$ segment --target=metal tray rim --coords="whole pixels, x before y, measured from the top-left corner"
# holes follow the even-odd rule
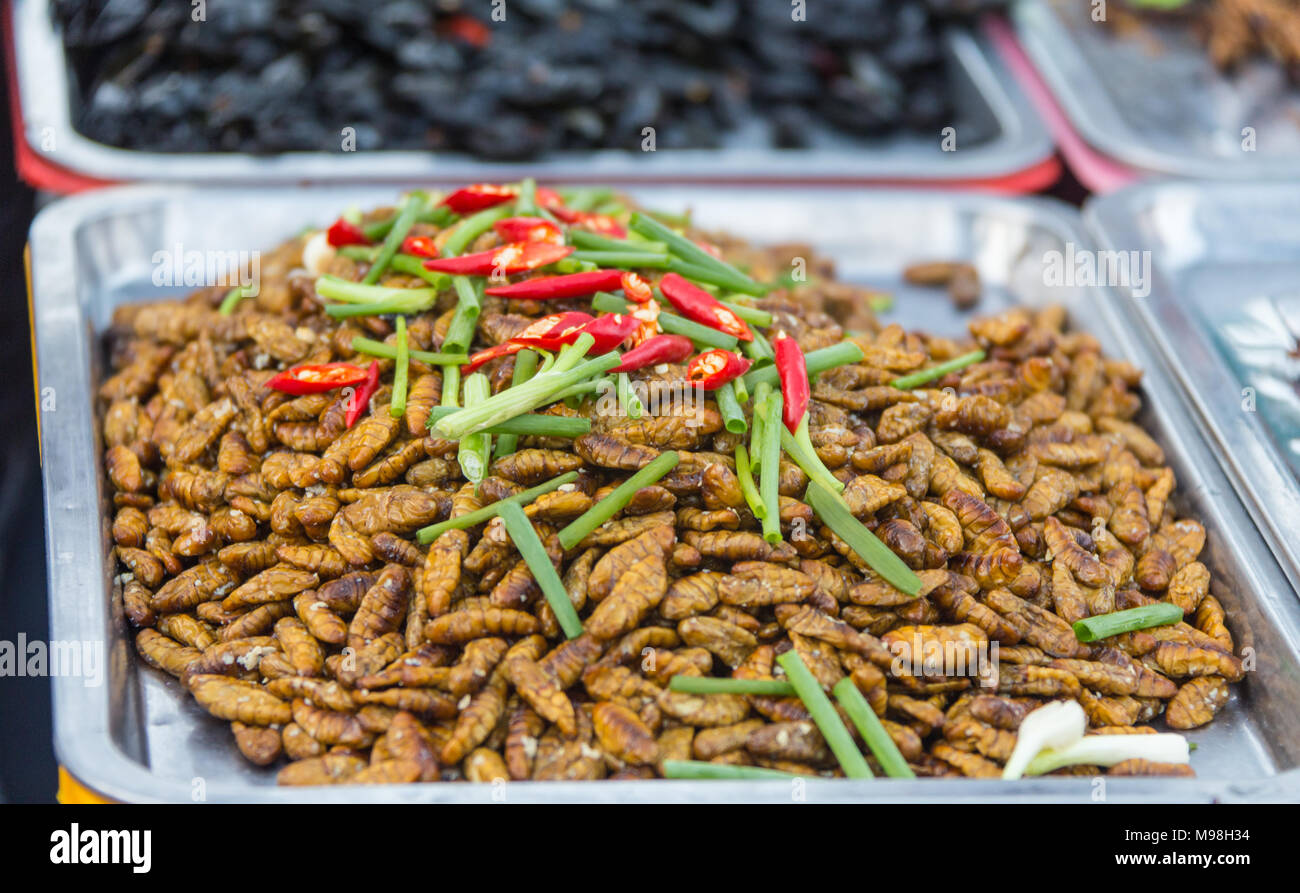
[[[1098,81],[1101,77],[1091,69],[1049,3],[1038,0],[1015,0],[1012,15],[1021,43],[1045,79],[1070,120],[1087,142],[1100,151],[1149,175],[1165,175],[1209,179],[1295,179],[1300,169],[1300,159],[1262,160],[1258,157],[1236,164],[1224,163],[1223,159],[1170,154],[1147,144],[1124,123],[1116,108],[1106,99],[1104,91],[1083,89],[1082,85]]]
[[[466,155],[399,150],[344,154],[296,152],[262,158],[245,153],[160,153],[115,148],[87,139],[72,127],[66,59],[49,19],[48,0],[15,0],[11,8],[17,85],[23,117],[23,137],[32,151],[80,174],[110,180],[132,180],[241,183],[254,182],[352,181],[393,182],[432,178],[443,182],[480,179],[516,179],[523,171],[549,179],[631,181],[703,178],[720,180],[764,179],[825,180],[922,180],[947,182],[1008,176],[1029,169],[1053,156],[1054,144],[1026,97],[984,37],[953,31],[949,40],[1000,124],[1000,135],[987,145],[921,158],[869,149],[831,153],[817,150],[782,152],[770,149],[676,150],[661,157],[638,157],[616,150],[561,154],[538,162],[500,163],[477,161]],[[40,148],[42,129],[53,127],[60,146],[52,157]]]
[[[52,638],[77,641],[97,632],[109,641],[114,620],[104,599],[91,599],[87,610],[87,593],[103,592],[102,563],[84,561],[85,554],[102,554],[103,522],[95,498],[99,463],[83,461],[96,450],[89,389],[78,389],[78,379],[88,370],[94,334],[84,324],[72,258],[76,225],[104,212],[164,198],[225,194],[229,190],[159,185],[128,185],[57,200],[38,214],[31,228],[33,310],[37,341],[38,387],[53,387],[61,396],[58,417],[73,419],[69,432],[43,412],[41,419]],[[156,776],[120,750],[111,736],[108,698],[96,699],[73,677],[54,678],[55,748],[65,767],[87,786],[117,800],[191,800],[191,791],[185,784]],[[1089,797],[1088,779],[1053,778],[1009,783],[978,781],[809,781],[809,796],[818,800],[940,802],[1060,802]],[[617,783],[514,783],[507,798],[516,802],[742,802],[790,800],[787,785],[632,781]],[[1143,801],[1300,800],[1300,766],[1260,779],[1197,779],[1178,784],[1159,779],[1115,779],[1107,799]],[[363,797],[357,790],[258,788],[214,779],[206,782],[207,801],[310,802],[340,801],[471,802],[480,796],[472,786],[435,785],[375,788]],[[966,204],[986,203],[1041,216],[1081,243],[1087,243],[1076,214],[1055,199],[1002,198],[960,193],[941,199]],[[1156,363],[1122,325],[1115,325],[1122,354],[1140,357],[1157,385]],[[935,202],[939,194],[931,190],[877,189],[866,194],[920,202]],[[1221,533],[1233,547],[1253,551],[1230,524]],[[1116,311],[1107,295],[1098,293],[1099,309],[1108,314]],[[112,652],[110,661],[135,659],[129,647]],[[278,191],[285,200],[303,189],[285,188]],[[1265,557],[1254,572],[1263,575]]]

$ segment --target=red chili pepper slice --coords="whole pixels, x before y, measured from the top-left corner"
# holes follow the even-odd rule
[[[354,244],[369,245],[370,241],[359,226],[341,217],[327,229],[327,240],[330,245],[336,247]]]
[[[649,282],[634,272],[624,272],[620,278],[620,285],[626,297],[637,304],[645,304],[653,301],[653,289]]]
[[[783,421],[791,433],[795,433],[806,411],[810,397],[810,384],[804,355],[794,339],[779,331],[773,338],[774,360],[781,386],[783,398]]]
[[[607,215],[578,211],[563,207],[547,207],[555,216],[567,224],[589,230],[596,233],[616,238],[626,238],[627,230],[613,218]]]
[[[643,342],[638,346],[623,353],[620,364],[608,371],[612,373],[629,372],[648,367],[668,363],[679,363],[689,357],[694,350],[693,343],[685,336],[664,334],[655,336]]]
[[[617,348],[642,325],[642,321],[631,314],[605,314],[581,327],[578,334],[591,334],[596,341],[588,352],[589,356],[599,356]]]
[[[586,313],[571,311],[545,317],[532,324],[509,341],[522,347],[535,347],[542,350],[555,351],[561,347],[575,342],[583,327],[593,321],[593,317]]]
[[[700,354],[690,361],[687,371],[687,377],[689,381],[700,384],[705,390],[714,390],[742,375],[750,368],[751,362],[731,351],[715,348]]]
[[[367,371],[351,363],[343,362],[320,364],[308,364],[296,366],[279,373],[267,382],[267,386],[285,393],[300,395],[325,392],[340,387],[359,384],[367,378]]]
[[[345,417],[346,427],[351,428],[362,415],[368,410],[370,400],[379,388],[380,369],[378,361],[373,361],[368,368],[366,378],[356,386]]]
[[[424,266],[428,269],[457,275],[506,276],[529,271],[555,262],[571,254],[575,249],[571,246],[534,242],[514,242],[485,251],[449,258],[438,258],[425,261]]]
[[[616,289],[620,286],[623,274],[617,270],[599,270],[563,275],[540,277],[506,285],[485,289],[485,294],[521,300],[538,300],[587,296],[599,291]]]
[[[567,332],[575,332],[583,325],[593,319],[590,315],[579,312],[568,312],[543,317],[533,322],[512,339],[471,355],[462,369],[463,374],[469,374],[491,360],[516,353],[528,347],[535,347],[546,350],[555,350],[571,341],[564,340]],[[576,340],[577,334],[573,334],[571,340]]]
[[[535,201],[537,205],[559,215],[557,212],[569,210],[565,207],[563,198],[555,191],[543,186],[537,186],[535,190]]]
[[[544,218],[527,216],[502,219],[493,224],[493,229],[503,242],[546,242],[556,244],[564,244],[564,236],[559,227]]]
[[[743,341],[753,341],[753,335],[747,324],[732,311],[717,301],[712,295],[675,273],[668,273],[660,281],[660,290],[678,312],[684,317],[731,335]]]
[[[489,208],[510,200],[517,195],[517,187],[499,184],[480,183],[470,185],[455,191],[444,198],[442,204],[459,214],[471,213]]]
[[[433,238],[426,236],[409,236],[403,240],[401,247],[401,253],[427,258],[437,258],[440,253]]]
[[[627,340],[627,347],[634,348],[659,333],[658,319],[661,311],[658,302],[652,301],[647,303],[635,305],[630,314],[639,321],[638,327]]]

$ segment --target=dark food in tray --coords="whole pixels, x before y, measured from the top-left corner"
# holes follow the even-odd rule
[[[193,21],[191,4],[142,0],[54,0],[53,9],[73,69],[75,127],[90,138],[112,146],[166,152],[227,152],[342,151],[342,128],[354,128],[354,148],[460,150],[488,160],[528,159],[554,149],[642,148],[645,126],[655,127],[656,148],[717,147],[728,132],[761,119],[769,144],[801,147],[821,123],[854,135],[874,136],[913,128],[935,132],[955,116],[939,33],[945,25],[1006,4],[1001,0],[843,0],[808,4],[806,20],[794,21],[792,4],[736,0],[718,2],[558,3],[512,0],[503,21],[493,21],[487,2],[473,7],[397,0],[315,3],[257,0],[208,4],[205,21]]]
[[[469,188],[441,201],[422,195],[290,240],[262,259],[258,294],[208,287],[186,298],[119,306],[105,335],[109,372],[99,393],[121,600],[143,660],[178,679],[208,713],[231,724],[235,745],[286,784],[651,777],[680,774],[851,774],[869,748],[875,774],[1000,777],[1027,712],[1058,699],[1080,705],[1092,735],[1131,735],[1210,723],[1243,673],[1208,569],[1198,559],[1207,531],[1174,509],[1175,478],[1161,448],[1138,424],[1141,370],[1104,355],[1093,336],[1069,332],[1062,308],[1016,309],[971,321],[968,338],[942,338],[881,324],[808,246],[754,248],[722,235],[674,231],[607,198],[603,214],[576,210],[592,198],[525,185]],[[683,352],[611,377],[591,334],[633,319],[633,343],[670,326],[670,310],[699,319]],[[633,276],[602,273],[586,251],[542,253],[500,240],[524,232],[551,249],[601,239],[641,246]],[[1130,608],[1173,618],[1085,643],[1072,624],[1106,622]],[[1113,774],[1189,774],[1188,765],[1128,759],[1109,767]],[[486,256],[499,273],[559,253],[559,262],[492,280],[467,272]],[[584,334],[537,324],[543,314],[570,314]],[[456,334],[468,303],[480,309],[468,336]],[[495,291],[569,296],[523,301],[479,292]],[[732,276],[719,304],[701,285]],[[726,362],[684,361],[695,352],[732,355]],[[678,258],[695,279],[661,273]],[[611,281],[594,298],[573,284]],[[712,378],[705,393],[684,387],[687,378]],[[732,363],[749,371],[718,386]],[[787,274],[802,258],[807,281]]]

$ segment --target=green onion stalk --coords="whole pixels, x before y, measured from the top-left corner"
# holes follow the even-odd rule
[[[513,503],[520,506],[530,503],[540,496],[554,491],[565,485],[574,483],[578,477],[578,471],[571,471],[521,492],[473,511],[420,529],[415,536],[420,544],[428,544],[438,538],[441,534],[454,529],[468,529],[486,522],[496,516],[506,503]]]
[[[766,510],[762,522],[763,538],[770,543],[779,543],[782,538],[780,527],[779,494],[781,444],[781,431],[784,426],[781,419],[783,402],[782,395],[765,383],[760,385],[755,394],[755,418],[761,418],[760,440],[754,445],[760,457],[759,468],[759,491]]]
[[[560,531],[559,536],[560,545],[567,550],[575,547],[592,532],[609,520],[628,503],[637,491],[658,481],[679,464],[679,454],[674,451],[667,451],[656,457],[618,486],[607,496]]]
[[[873,774],[843,721],[818,682],[801,658],[797,650],[791,649],[778,657],[777,662],[782,668],[848,778],[872,778]]]
[[[516,354],[513,369],[511,386],[517,386],[529,380],[537,372],[538,356],[536,351],[526,349]],[[499,434],[496,442],[495,455],[498,458],[515,453],[518,443],[518,434],[512,433]]]
[[[900,558],[854,517],[838,493],[813,480],[809,484],[804,498],[826,525],[871,567],[873,571],[891,585],[910,596],[916,597],[921,589],[921,580]]]
[[[501,438],[512,436],[516,438],[522,436],[575,438],[589,432],[591,428],[591,421],[585,418],[553,415],[542,413],[527,413],[507,420],[499,424],[483,429],[483,433],[498,435],[498,446]],[[452,406],[440,406],[432,408],[428,423],[430,427],[441,418],[463,410]]]
[[[505,501],[498,511],[509,536],[530,570],[566,637],[573,639],[583,635],[583,627],[566,589],[541,541],[522,508],[517,503]]]
[[[406,318],[398,315],[396,323],[393,391],[390,401],[390,415],[395,418],[401,418],[405,413],[408,389],[409,365],[409,349]]]
[[[397,252],[416,220],[427,204],[427,195],[417,192],[410,195],[397,215],[391,228],[385,236],[372,265],[361,281],[365,284],[374,284],[387,269],[390,261]]]
[[[809,415],[806,411],[795,433],[791,434],[784,424],[779,425],[782,448],[806,474],[810,480],[815,480],[834,493],[842,492],[846,486],[830,472],[817,454],[808,432]]]
[[[482,430],[460,438],[458,450],[458,462],[465,478],[476,485],[481,482],[486,473],[491,453],[491,435]],[[490,384],[486,375],[480,372],[476,372],[464,378],[463,389],[463,401],[464,407],[460,412],[470,411],[488,398],[490,394]]]
[[[489,398],[473,408],[440,419],[432,429],[435,435],[447,439],[457,440],[466,435],[491,426],[555,401],[559,392],[602,374],[620,362],[620,356],[616,350],[590,360],[583,359],[594,343],[594,338],[588,333],[583,333],[574,344],[566,346],[556,358],[550,369],[517,386],[511,387]]]
[[[912,389],[983,360],[985,356],[984,350],[975,350],[928,368],[893,379],[890,383],[893,387],[901,389]]]
[[[749,454],[744,444],[737,444],[735,450],[736,472],[744,498],[752,514],[761,521],[766,517],[767,510],[753,478]]]
[[[352,306],[327,305],[324,310],[334,317],[365,315],[397,314],[414,315],[433,307],[437,297],[437,289],[432,287],[407,289],[352,282],[330,274],[324,274],[316,279],[315,290],[320,297]]]

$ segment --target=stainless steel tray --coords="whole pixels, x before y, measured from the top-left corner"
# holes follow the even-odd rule
[[[1174,22],[1152,24],[1139,36],[1118,34],[1114,28],[1091,20],[1094,4],[1077,0],[1018,0],[1013,12],[1020,39],[1080,134],[1095,148],[1124,163],[1149,172],[1214,179],[1237,178],[1294,178],[1300,175],[1300,90],[1289,88],[1280,68],[1260,61],[1229,77],[1218,73],[1185,24]],[[1257,151],[1242,151],[1242,127],[1255,128]]]
[[[947,36],[954,92],[961,116],[955,122],[958,151],[941,151],[941,135],[906,136],[870,142],[827,131],[817,134],[812,149],[778,150],[765,146],[760,122],[732,133],[721,150],[670,150],[648,153],[613,150],[556,153],[533,163],[490,163],[462,154],[410,151],[298,152],[266,157],[237,153],[176,154],[117,149],[88,139],[74,130],[68,69],[60,38],[53,29],[46,0],[14,0],[13,10],[17,78],[26,140],[36,154],[82,175],[112,180],[204,183],[388,181],[436,180],[442,182],[515,179],[525,172],[544,179],[621,181],[676,179],[899,180],[982,180],[1021,172],[1051,157],[1054,146],[1029,103],[984,39],[955,29]],[[43,150],[52,134],[54,150]]]
[[[1199,415],[1199,419],[1285,563],[1294,583],[1300,580],[1300,361],[1286,356],[1300,330],[1300,184],[1170,183],[1137,186],[1091,202],[1085,213],[1091,229],[1110,248],[1151,252],[1153,274],[1150,296],[1129,301],[1170,362]]]
[[[490,786],[439,784],[391,788],[277,789],[271,772],[250,767],[234,749],[227,724],[207,717],[173,681],[136,661],[120,618],[114,616],[103,476],[92,400],[103,369],[100,332],[116,303],[161,295],[150,283],[153,252],[176,245],[224,251],[270,246],[309,223],[331,220],[341,207],[392,202],[391,189],[206,189],[134,186],[108,189],[56,202],[38,215],[31,232],[39,387],[57,396],[57,411],[42,414],[52,636],[61,640],[105,640],[110,658],[106,685],[89,689],[73,678],[55,678],[55,743],[63,764],[85,783],[111,797],[126,800],[189,800],[199,778],[207,800],[468,802],[491,798]],[[901,264],[924,257],[965,257],[977,264],[987,289],[982,309],[990,311],[1013,302],[1065,302],[1079,325],[1097,334],[1111,352],[1147,367],[1145,421],[1165,445],[1180,481],[1181,508],[1197,515],[1211,532],[1207,553],[1238,641],[1255,649],[1260,663],[1213,726],[1193,733],[1198,780],[1108,779],[1109,800],[1300,799],[1300,604],[1196,428],[1174,385],[1109,295],[1091,289],[1044,286],[1043,252],[1087,245],[1075,212],[1050,202],[934,192],[659,187],[633,192],[645,205],[668,209],[691,205],[701,226],[723,228],[758,241],[807,240],[836,260],[845,279],[897,289],[900,323],[957,335],[965,324],[940,291],[904,290],[898,281]],[[808,797],[825,801],[1090,801],[1089,779],[1046,778],[1014,783],[952,780],[810,781]],[[786,783],[639,782],[511,783],[505,793],[511,802],[602,801],[782,801],[791,797]]]

